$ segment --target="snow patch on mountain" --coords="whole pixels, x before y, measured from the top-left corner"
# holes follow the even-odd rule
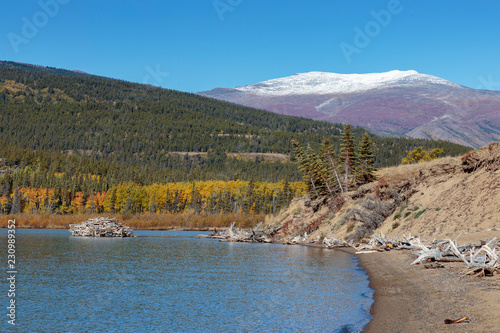
[[[235,89],[241,92],[257,95],[268,96],[300,95],[315,94],[321,95],[325,94],[346,93],[356,92],[387,87],[397,85],[414,85],[435,84],[446,85],[452,87],[461,87],[460,85],[435,76],[425,74],[421,74],[413,70],[405,71],[394,70],[388,72],[380,73],[358,74],[341,74],[321,72],[313,72],[296,74],[288,77],[269,80],[251,85],[236,87]]]

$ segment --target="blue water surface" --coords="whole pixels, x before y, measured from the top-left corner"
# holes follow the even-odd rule
[[[70,237],[69,230],[16,230],[17,261],[16,302],[16,327],[7,324],[8,282],[4,283],[2,320],[0,331],[37,332],[360,332],[370,319],[369,309],[373,301],[367,275],[358,265],[357,258],[344,252],[319,248],[273,244],[230,243],[194,237],[201,232],[135,231],[135,238],[88,238]],[[7,231],[0,229],[0,240],[3,252],[7,251]]]

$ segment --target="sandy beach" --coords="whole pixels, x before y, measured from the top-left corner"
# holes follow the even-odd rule
[[[408,251],[392,251],[358,255],[361,266],[365,268],[370,278],[370,285],[375,291],[375,302],[371,310],[373,318],[365,329],[367,333],[378,332],[500,332],[500,274],[491,277],[473,278],[466,276],[461,276],[466,269],[465,264],[461,263],[446,263],[445,268],[435,269],[427,269],[420,265],[410,266],[415,257]],[[444,324],[445,319],[457,319],[464,316],[470,317],[469,322],[448,325]]]

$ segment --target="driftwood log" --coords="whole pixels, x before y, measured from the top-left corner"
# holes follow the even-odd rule
[[[398,238],[388,239],[382,234],[372,237],[368,244],[362,244],[354,246],[358,253],[367,253],[395,249],[406,249],[413,250],[412,253],[418,256],[410,265],[423,264],[427,262],[464,262],[469,270],[463,275],[484,276],[488,276],[496,273],[500,273],[500,241],[495,238],[487,242],[482,240],[480,244],[471,244],[457,245],[458,236],[455,240],[435,240],[428,244],[424,244],[418,237],[404,236]],[[426,268],[435,268],[432,266],[426,266]]]
[[[334,248],[347,247],[351,247],[353,246],[352,242],[341,241],[341,240],[331,237],[329,238],[324,238],[322,243],[328,248],[332,249]]]
[[[410,265],[422,264],[426,268],[442,268],[441,262],[464,262],[469,270],[464,275],[483,276],[489,276],[500,272],[500,241],[495,238],[487,242],[482,240],[480,244],[471,244],[457,245],[457,240],[436,240],[424,243],[420,238],[404,235],[390,239],[381,234],[373,236],[367,244],[355,244],[351,241],[348,242],[333,238],[319,238],[315,241],[310,241],[307,233],[284,241],[287,244],[314,243],[321,244],[328,248],[353,247],[357,254],[388,251],[393,250],[412,250],[412,253],[418,256]],[[244,230],[236,227],[234,222],[227,230],[221,231],[214,229],[212,234],[204,237],[236,242],[264,242],[269,243],[273,242],[273,236],[280,228],[260,230],[262,224],[257,225],[253,230]],[[427,264],[432,262],[437,264]]]
[[[246,230],[237,228],[234,221],[227,230],[221,231],[214,229],[213,233],[205,237],[208,238],[212,238],[235,242],[258,242],[271,243],[272,241],[270,236],[271,232],[265,231],[260,230],[262,223],[259,223],[254,229],[250,230]]]

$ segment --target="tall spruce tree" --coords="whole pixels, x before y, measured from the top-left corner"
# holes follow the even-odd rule
[[[116,201],[117,199],[116,188],[113,188],[111,193],[110,202],[110,210],[112,213],[116,213]]]
[[[356,163],[356,159],[354,151],[354,143],[352,135],[352,127],[347,123],[344,127],[344,133],[341,146],[341,153],[339,157],[339,162],[344,178],[343,180],[344,184],[344,190],[348,191],[351,186],[355,184],[354,175]]]
[[[255,181],[253,177],[250,177],[249,183],[246,191],[243,206],[244,211],[247,213],[251,213],[253,208],[256,203],[257,199],[258,199],[255,193]]]
[[[313,198],[319,197],[319,191],[316,185],[316,180],[314,176],[314,162],[311,158],[311,156],[307,154],[297,141],[293,140],[292,142],[294,155],[297,159],[298,167],[303,176],[304,181],[307,186],[309,195]],[[308,150],[311,151],[309,145]]]
[[[311,146],[308,144],[306,151],[306,167],[309,173],[313,183],[316,190],[316,196],[318,196],[324,192],[326,187],[324,182],[322,178],[322,163],[314,152]]]
[[[293,191],[290,185],[290,183],[288,179],[288,177],[285,177],[282,191],[283,199],[281,204],[283,205],[289,203],[293,198]]]
[[[356,170],[356,177],[359,183],[364,184],[375,180],[376,178],[374,174],[376,170],[373,166],[374,162],[373,143],[369,135],[365,132],[361,141],[358,148],[358,162]]]
[[[322,143],[320,151],[320,155],[323,161],[326,165],[326,167],[330,176],[330,182],[336,184],[332,187],[338,192],[343,192],[342,184],[341,183],[338,172],[338,164],[335,157],[335,149],[333,145],[326,139]]]
[[[319,156],[315,156],[315,159],[314,170],[316,178],[320,180],[322,191],[323,192],[330,195],[333,195],[334,191],[333,183],[331,181],[332,179],[331,174],[328,169],[328,167],[324,160]]]
[[[154,192],[149,207],[149,212],[152,214],[156,213],[157,208],[156,205],[156,192]]]
[[[19,190],[20,189],[16,188],[12,205],[11,212],[9,213],[14,214],[16,214],[21,213],[21,209],[22,210],[20,197]]]

